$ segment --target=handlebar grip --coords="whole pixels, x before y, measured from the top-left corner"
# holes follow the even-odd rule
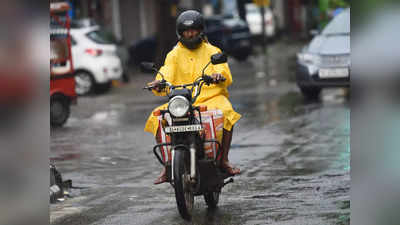
[[[216,82],[214,82],[213,78],[212,77],[208,75],[204,75],[203,78],[203,80],[207,83],[212,84],[210,83],[217,83],[226,81],[226,78],[222,76],[220,80]]]
[[[206,84],[214,83],[213,82],[213,78],[211,76],[207,75],[203,75],[203,79]]]
[[[164,83],[160,83],[156,85],[148,86],[143,87],[143,89],[149,90],[150,91],[154,89],[155,89],[159,92],[164,89],[166,88],[167,84],[168,83],[162,82]],[[158,88],[159,90],[156,89]]]

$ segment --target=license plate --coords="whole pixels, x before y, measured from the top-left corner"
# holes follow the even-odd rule
[[[348,68],[337,68],[335,69],[320,69],[319,72],[319,77],[322,78],[344,78],[349,76],[349,72]]]
[[[173,126],[165,127],[165,133],[171,133],[188,132],[199,131],[203,129],[202,127],[203,126],[199,124],[197,125],[193,125],[177,126]]]

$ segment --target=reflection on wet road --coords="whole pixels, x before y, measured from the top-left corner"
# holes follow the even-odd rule
[[[243,173],[235,178],[235,182],[223,188],[218,210],[208,210],[202,196],[195,199],[195,212],[192,223],[186,222],[181,219],[177,210],[173,190],[169,184],[151,185],[161,168],[150,150],[154,142],[152,136],[143,132],[145,120],[152,109],[164,101],[139,88],[152,77],[144,75],[136,76],[131,83],[114,90],[107,95],[81,98],[77,107],[72,109],[72,118],[64,128],[51,131],[51,157],[66,179],[72,179],[74,185],[80,189],[71,189],[71,197],[64,202],[51,205],[51,224],[67,225],[86,224],[211,224],[219,225],[230,224],[316,224],[349,224],[350,202],[349,194],[350,182],[350,112],[346,98],[341,89],[325,90],[319,102],[306,102],[291,79],[293,74],[290,57],[299,49],[299,45],[283,43],[279,43],[268,51],[275,56],[265,59],[259,56],[254,57],[251,61],[240,63],[233,61],[231,67],[235,82],[230,91],[234,108],[244,116],[235,128],[230,160],[242,169]]]

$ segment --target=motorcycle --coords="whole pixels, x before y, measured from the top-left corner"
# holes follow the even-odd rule
[[[206,110],[204,106],[193,106],[197,98],[200,94],[204,84],[209,85],[213,83],[213,77],[204,74],[205,70],[211,63],[215,65],[227,62],[227,56],[222,53],[212,55],[210,60],[207,65],[203,68],[201,76],[192,83],[180,85],[173,85],[164,79],[165,76],[156,69],[154,63],[146,62],[141,63],[142,71],[155,72],[161,75],[162,79],[158,87],[166,91],[169,99],[168,109],[155,111],[153,114],[157,116],[161,116],[164,125],[162,128],[165,133],[170,136],[170,142],[160,143],[154,146],[153,151],[159,162],[166,168],[167,174],[167,181],[171,184],[175,191],[175,196],[178,210],[183,219],[191,220],[194,202],[194,196],[198,196],[203,195],[205,201],[209,208],[216,208],[219,201],[221,190],[225,185],[234,181],[231,175],[220,169],[222,151],[220,142],[216,139],[206,139],[204,133],[204,128],[202,124],[202,113]],[[221,151],[217,151],[215,157],[208,157],[204,147],[206,143],[213,143]],[[165,162],[161,156],[161,148],[169,146],[171,150],[171,162]],[[143,89],[152,90],[157,86],[147,86]],[[169,117],[170,122],[166,122],[166,117]],[[225,81],[225,77],[221,81]]]

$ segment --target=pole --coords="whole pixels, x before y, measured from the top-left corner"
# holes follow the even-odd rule
[[[265,24],[266,26],[265,21],[265,7],[264,5],[260,7],[261,11],[262,25],[262,46],[264,54],[266,53],[266,33]]]

